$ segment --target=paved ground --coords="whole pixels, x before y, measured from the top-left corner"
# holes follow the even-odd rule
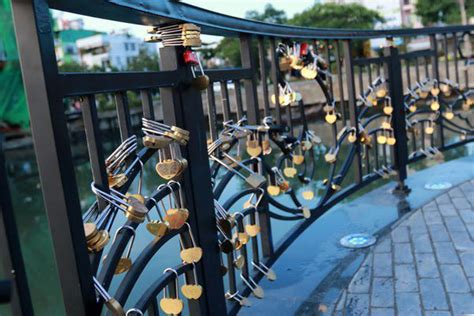
[[[337,305],[335,315],[425,315],[434,316],[474,314],[474,179],[453,188],[400,221],[388,235],[381,239],[365,260],[342,295]]]

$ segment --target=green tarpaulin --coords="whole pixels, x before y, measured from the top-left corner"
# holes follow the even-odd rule
[[[0,0],[0,120],[11,125],[19,125],[22,127],[29,127],[29,119],[25,95],[22,82],[21,73],[16,44],[11,12],[11,7],[10,0]]]

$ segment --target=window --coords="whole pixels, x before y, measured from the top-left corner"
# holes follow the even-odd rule
[[[135,51],[135,43],[130,43],[130,49],[131,51]]]
[[[129,49],[129,44],[128,43],[124,43],[125,52],[126,51],[130,50]]]

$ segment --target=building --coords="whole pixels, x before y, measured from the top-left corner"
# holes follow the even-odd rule
[[[99,34],[103,34],[96,31],[91,30],[77,29],[64,29],[56,32],[55,44],[55,48],[57,59],[59,64],[70,63],[72,62],[81,63],[79,51],[76,45],[76,41],[80,39],[85,38]]]
[[[400,0],[400,4],[401,14],[402,25],[406,27],[413,27],[418,28],[423,26],[419,17],[415,15],[415,8],[416,0]]]
[[[76,44],[80,57],[82,63],[90,67],[99,66],[97,67],[112,68],[116,68],[120,70],[126,69],[127,65],[132,61],[132,59],[138,56],[141,50],[145,50],[151,54],[157,54],[157,48],[156,44],[145,43],[142,39],[135,37],[125,33],[119,34],[114,33],[110,34],[100,34],[76,40]]]

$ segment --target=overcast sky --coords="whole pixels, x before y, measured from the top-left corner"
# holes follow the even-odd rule
[[[295,5],[295,1],[281,0],[183,0],[182,2],[187,3],[221,13],[240,17],[244,17],[246,12],[252,10],[262,11],[267,3],[271,3],[275,8],[284,10],[289,18],[296,13],[300,12],[315,3],[315,0],[297,0],[297,5]],[[78,15],[67,13],[62,13],[63,17],[67,19],[73,19],[78,17],[82,17],[85,23],[85,28],[108,32],[115,30],[128,29],[136,36],[143,37],[145,33],[145,29],[143,27],[93,18],[88,17],[84,17]],[[55,17],[59,14],[56,10],[55,12]]]

